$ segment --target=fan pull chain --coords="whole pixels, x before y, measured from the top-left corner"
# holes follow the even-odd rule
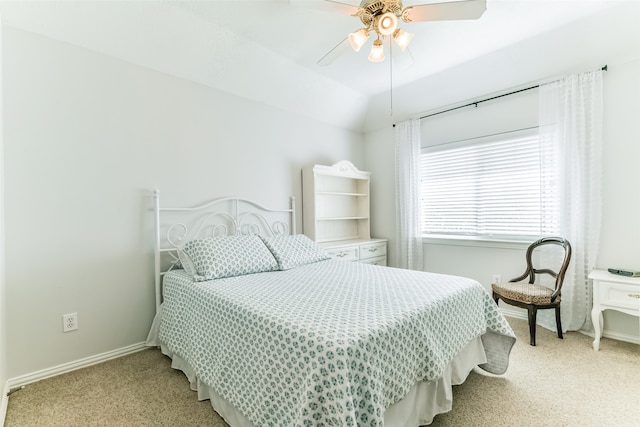
[[[390,62],[389,60],[390,66],[390,117],[394,116],[393,115],[393,44],[391,38],[389,38],[389,44]]]

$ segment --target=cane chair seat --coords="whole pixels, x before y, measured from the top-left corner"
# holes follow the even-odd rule
[[[492,290],[496,293],[508,299],[526,304],[533,304],[542,305],[551,304],[554,290],[544,286],[525,283],[507,283],[503,284],[492,284]],[[559,303],[560,301],[560,295],[554,300]]]

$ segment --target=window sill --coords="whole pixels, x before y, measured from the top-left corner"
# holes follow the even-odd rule
[[[458,246],[493,248],[520,249],[525,249],[536,239],[532,238],[528,240],[489,239],[461,236],[457,237],[453,236],[431,236],[422,238],[422,243],[425,244],[437,245]]]

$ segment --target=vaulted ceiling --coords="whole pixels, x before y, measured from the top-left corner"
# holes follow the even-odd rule
[[[346,49],[328,66],[319,66],[317,61],[351,32],[363,26],[358,18],[326,10],[320,2],[300,0],[222,1],[213,0],[183,1],[96,1],[4,1],[0,2],[3,24],[40,34],[276,107],[306,115],[338,126],[360,131],[374,128],[382,120],[394,120],[391,101],[397,117],[422,111],[545,77],[551,72],[569,70],[572,65],[566,58],[584,52],[581,57],[606,58],[612,55],[628,55],[631,46],[640,46],[640,2],[601,0],[487,0],[487,10],[479,20],[401,23],[401,27],[415,34],[408,54],[395,53],[396,61],[368,62],[367,55],[371,41],[359,53]],[[425,0],[408,1],[403,6],[429,3]],[[342,0],[356,6],[358,1]]]

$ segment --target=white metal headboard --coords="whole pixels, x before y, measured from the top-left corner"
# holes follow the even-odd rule
[[[160,207],[160,190],[153,190],[155,231],[154,257],[155,273],[156,313],[162,301],[162,275],[176,266],[178,261],[177,248],[188,241],[198,238],[235,235],[259,235],[270,236],[296,234],[295,197],[290,197],[290,207],[286,209],[271,209],[253,201],[241,198],[229,197],[214,199],[194,207]]]

